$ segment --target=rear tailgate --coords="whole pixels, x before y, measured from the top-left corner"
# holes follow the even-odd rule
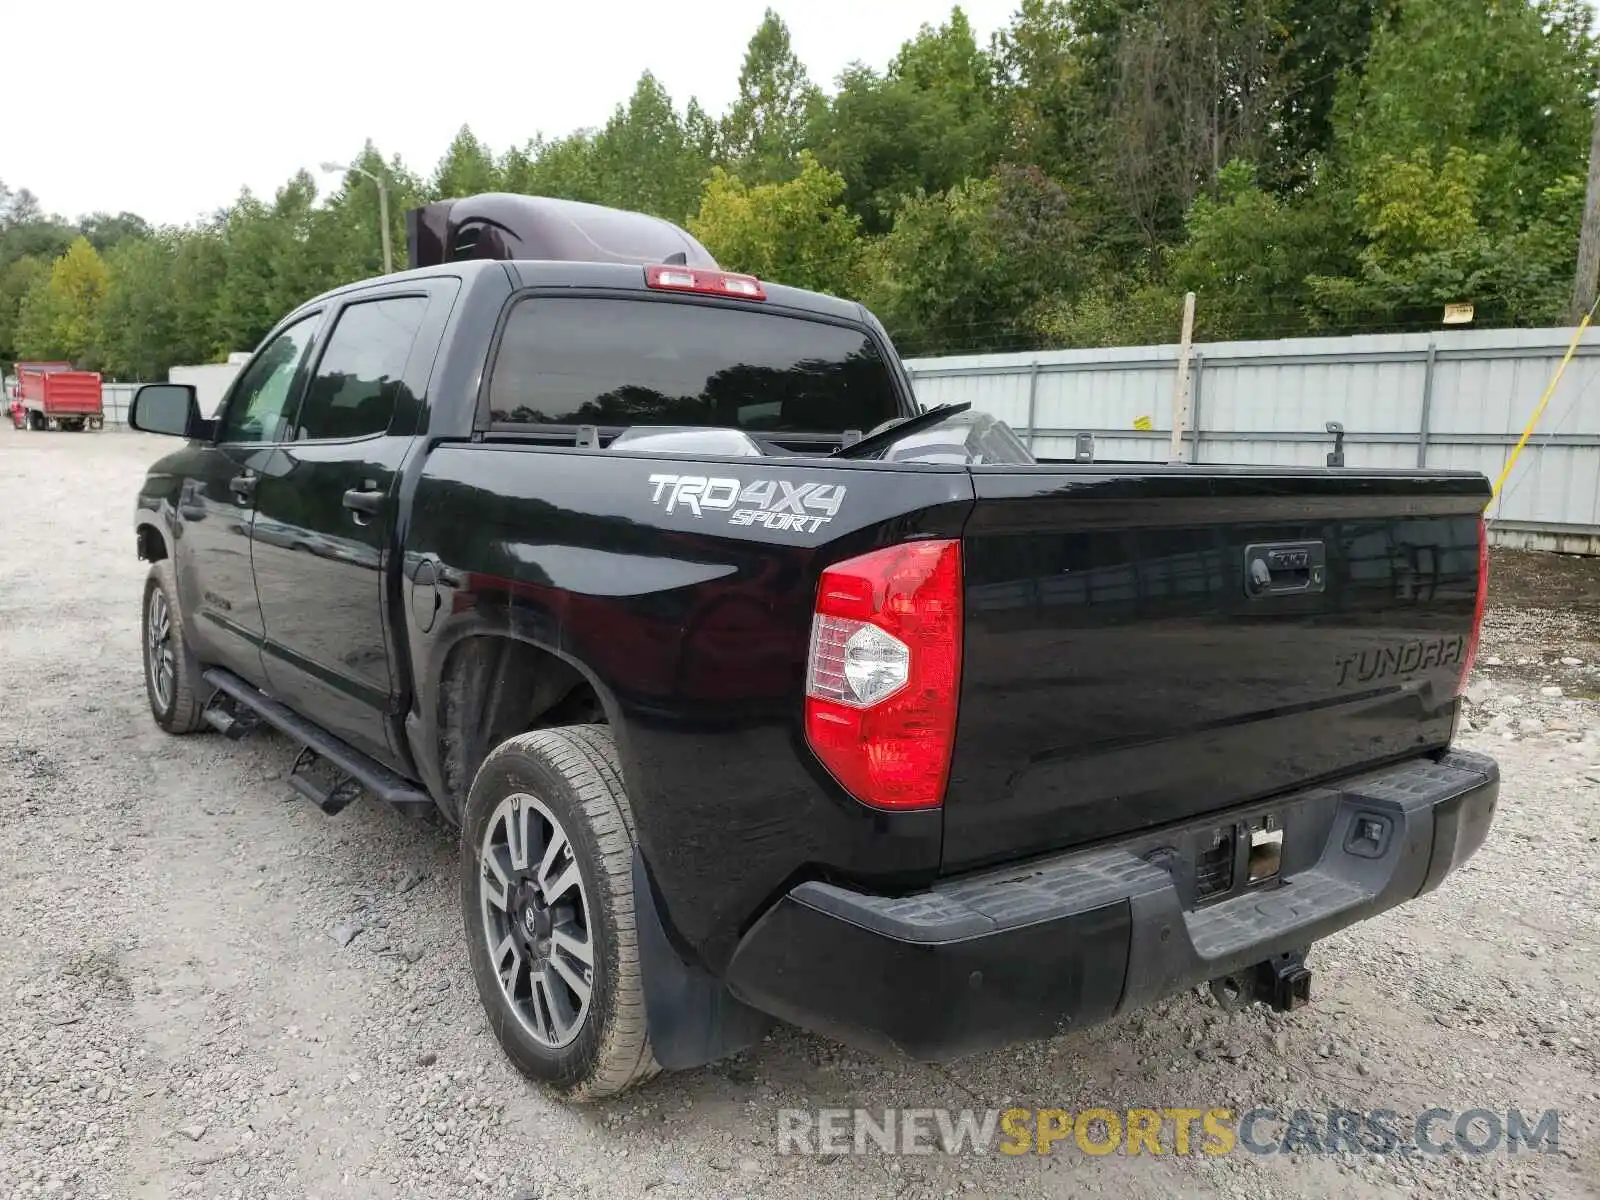
[[[43,411],[50,416],[100,415],[102,411],[102,391],[100,375],[90,372],[64,371],[45,375],[42,380],[43,390]]]
[[[944,868],[952,870],[1095,841],[1196,816],[1445,745],[1452,733],[1456,688],[1475,620],[1481,513],[1490,492],[1481,474],[1185,467],[1057,468],[973,467],[977,504],[963,534],[966,628],[959,721],[945,809]]]

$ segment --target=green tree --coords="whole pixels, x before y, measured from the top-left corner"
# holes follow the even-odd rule
[[[994,63],[976,44],[967,18],[957,7],[947,24],[936,29],[926,25],[901,50],[884,76],[859,63],[845,70],[832,103],[815,109],[810,139],[820,161],[847,179],[846,203],[859,216],[868,234],[886,233],[902,200],[920,191],[939,192],[967,178],[988,174],[999,151],[1002,115],[996,99]]]
[[[1317,163],[1332,150],[1334,141],[1333,107],[1341,81],[1359,79],[1376,29],[1393,20],[1400,10],[1400,0],[1286,0],[1281,13],[1286,35],[1278,66],[1283,88],[1272,168],[1272,186],[1281,192],[1307,184]]]
[[[161,355],[170,364],[191,364],[224,360],[228,352],[253,348],[253,343],[236,341],[224,324],[222,297],[228,274],[228,251],[221,219],[184,230],[176,238],[172,267],[174,292],[173,307],[172,343]]]
[[[1541,191],[1528,217],[1513,230],[1496,231],[1490,223],[1500,205],[1484,188],[1494,170],[1491,157],[1454,147],[1438,158],[1421,148],[1406,159],[1383,159],[1384,170],[1372,170],[1355,206],[1364,240],[1354,274],[1309,277],[1308,283],[1329,324],[1336,327],[1431,324],[1445,304],[1470,299],[1492,325],[1557,320],[1566,300],[1583,197],[1583,182],[1572,175]]]
[[[1540,191],[1563,176],[1585,170],[1591,110],[1588,100],[1597,81],[1591,10],[1585,0],[1521,0],[1517,3],[1450,4],[1443,0],[1407,0],[1396,20],[1376,30],[1364,75],[1347,79],[1339,95],[1335,115],[1346,166],[1360,176],[1389,156],[1407,157],[1420,148],[1438,156],[1455,147],[1487,156],[1485,186],[1513,205],[1519,200],[1535,208]]]
[[[1097,103],[1085,78],[1088,65],[1069,0],[1023,0],[1008,26],[995,37],[994,56],[1011,158],[1036,165],[1058,179],[1088,176],[1095,150],[1093,112]]]
[[[915,196],[903,203],[891,232],[874,245],[869,259],[867,302],[885,321],[905,352],[919,354],[972,350],[1024,349],[1039,343],[1040,316],[1085,285],[1070,198],[1063,186],[1036,168],[1004,167],[986,179],[966,181],[940,194]]]
[[[24,257],[38,258],[48,263],[64,253],[78,233],[74,227],[43,210],[37,197],[25,187],[14,191],[0,181],[0,267]]]
[[[1334,103],[1332,168],[1316,180],[1315,192],[1356,223],[1351,260],[1338,273],[1308,267],[1308,310],[1312,320],[1332,330],[1410,327],[1434,322],[1443,302],[1472,301],[1489,324],[1558,319],[1571,282],[1597,66],[1591,12],[1578,0],[1537,0],[1452,6],[1437,0],[1408,0],[1396,17],[1375,29],[1364,75],[1345,77]]]
[[[888,64],[851,64],[827,101],[809,79],[781,19],[769,10],[749,43],[730,110],[713,117],[691,99],[680,111],[656,78],[646,73],[602,127],[524,141],[498,157],[463,126],[427,179],[367,144],[356,164],[389,180],[392,243],[404,246],[403,210],[428,199],[502,189],[617,205],[689,223],[723,261],[772,279],[866,297],[906,347],[917,352],[1171,339],[1184,289],[1198,293],[1200,336],[1237,338],[1431,325],[1445,300],[1472,300],[1484,325],[1559,320],[1572,268],[1598,62],[1587,0],[1026,0],[988,47],[980,47],[962,10],[914,32]],[[283,314],[314,293],[381,269],[377,189],[354,172],[322,196],[304,174],[181,229],[152,230],[133,213],[56,217],[29,190],[0,184],[0,355],[47,351],[140,376],[252,346]],[[104,298],[97,307],[62,282],[95,275],[77,241],[103,254]]]
[[[1215,194],[1202,194],[1195,202],[1186,221],[1186,239],[1171,255],[1168,296],[1176,296],[1193,289],[1197,296],[1196,338],[1210,340],[1293,336],[1310,331],[1316,317],[1308,275],[1334,275],[1352,268],[1362,231],[1345,205],[1327,203],[1335,194],[1330,188],[1287,200],[1259,185],[1252,165],[1236,160],[1223,168]]]
[[[381,207],[376,183],[365,175],[351,170],[308,216],[305,232],[308,259],[331,285],[376,275],[382,272]],[[406,267],[405,210],[424,202],[424,185],[397,157],[387,161],[369,139],[351,164],[384,180],[388,198],[391,242],[397,271]]]
[[[431,185],[431,193],[438,198],[453,198],[498,191],[502,185],[501,174],[492,154],[464,124],[451,143],[436,169]]]
[[[33,289],[48,278],[50,267],[46,261],[32,256],[22,256],[0,266],[0,364],[12,363],[22,356],[17,350],[19,325],[23,302]]]
[[[640,79],[626,107],[619,105],[605,127],[594,137],[589,149],[595,192],[601,203],[650,213],[680,223],[695,209],[710,163],[686,120],[679,117],[667,92],[648,71]]]
[[[720,167],[715,169],[706,184],[699,212],[689,221],[689,229],[724,267],[792,286],[847,296],[857,291],[860,248],[857,218],[840,204],[845,182],[837,173],[824,169],[808,151],[800,152],[798,176],[786,182],[749,185]]]
[[[175,317],[179,290],[175,276],[175,247],[172,237],[161,235],[120,240],[106,255],[108,283],[104,300],[98,311],[95,339],[104,373],[125,380],[163,380],[176,342]]]
[[[17,332],[18,356],[27,359],[65,359],[90,370],[98,365],[97,341],[98,314],[110,280],[106,265],[87,239],[81,236],[72,242],[65,253],[52,264],[48,275],[32,286],[22,302]]]
[[[538,136],[524,148],[513,148],[502,161],[501,171],[506,190],[517,193],[552,197],[598,203],[601,189],[594,153],[594,135],[588,131],[579,131],[562,138],[550,141]]]
[[[124,240],[148,238],[152,231],[150,225],[141,217],[136,214],[124,211],[113,215],[101,212],[91,214],[78,222],[78,229],[96,250],[103,254]]]
[[[823,98],[794,52],[788,28],[775,11],[769,8],[748,46],[739,77],[737,98],[722,124],[721,140],[724,159],[733,172],[748,183],[775,182],[793,177],[799,169],[799,151],[804,147],[807,129]]]
[[[222,224],[225,270],[219,297],[215,331],[220,347],[254,347],[283,315],[318,292],[344,281],[331,266],[313,258],[308,241],[314,219],[315,184],[308,174],[300,172],[279,190],[270,205],[245,192],[227,213]]]

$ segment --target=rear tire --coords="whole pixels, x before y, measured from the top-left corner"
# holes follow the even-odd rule
[[[146,581],[142,611],[141,632],[146,690],[154,721],[164,730],[173,734],[189,734],[201,728],[204,705],[200,698],[200,668],[187,647],[178,603],[175,576],[170,559],[164,559],[152,564]]]
[[[598,725],[532,731],[506,740],[487,757],[475,778],[463,813],[460,880],[464,922],[473,976],[492,1030],[513,1065],[570,1101],[589,1102],[618,1094],[652,1077],[659,1069],[650,1050],[635,925],[631,820],[610,732]]]

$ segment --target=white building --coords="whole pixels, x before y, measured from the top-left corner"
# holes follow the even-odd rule
[[[206,418],[214,416],[221,401],[231,383],[250,356],[250,352],[232,352],[224,363],[173,366],[169,371],[168,382],[195,386],[200,412]]]

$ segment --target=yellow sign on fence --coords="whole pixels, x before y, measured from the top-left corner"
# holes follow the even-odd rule
[[[1443,324],[1464,324],[1471,323],[1474,319],[1475,312],[1474,305],[1470,303],[1445,304],[1443,318]]]
[[[1152,418],[1147,415],[1142,415],[1135,418],[1133,422],[1133,427],[1138,430],[1149,431],[1153,429],[1153,425]]]

